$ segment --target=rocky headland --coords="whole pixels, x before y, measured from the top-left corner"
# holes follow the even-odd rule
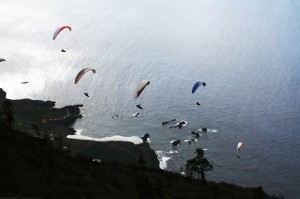
[[[136,145],[130,142],[118,142],[114,141],[104,142],[99,142],[83,140],[69,139],[67,137],[68,135],[72,135],[77,132],[71,127],[77,119],[83,117],[81,114],[80,109],[83,105],[81,104],[71,105],[60,108],[55,108],[55,101],[47,101],[26,99],[10,100],[6,98],[6,94],[4,90],[0,88],[0,105],[4,100],[9,100],[12,104],[12,110],[15,121],[13,127],[15,130],[19,130],[25,132],[34,137],[41,137],[39,138],[47,137],[52,138],[53,142],[62,142],[62,147],[70,149],[70,154],[75,155],[89,159],[98,159],[107,162],[112,162],[114,161],[129,164],[135,164],[140,156],[144,158],[147,166],[159,168],[159,162],[154,151],[152,150],[147,142]]]

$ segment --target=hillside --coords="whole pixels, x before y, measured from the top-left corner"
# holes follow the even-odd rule
[[[68,152],[64,152],[56,149],[53,143],[45,142],[45,140],[32,137],[20,131],[12,131],[5,126],[1,125],[0,142],[0,197],[18,197],[47,198],[220,198],[224,199],[228,198],[232,199],[237,198],[250,199],[257,198],[263,199],[272,198],[278,198],[266,195],[261,187],[251,188],[243,188],[232,184],[208,182],[204,185],[199,181],[189,179],[178,174],[165,171],[158,169],[141,166],[134,164],[123,164],[115,162],[93,162],[87,159],[70,155]]]
[[[53,108],[55,102],[24,99],[26,100],[9,100],[12,104],[12,112],[16,122],[10,129],[1,114],[0,124],[0,198],[102,198],[208,198],[233,199],[237,198],[250,199],[269,199],[278,197],[267,195],[261,187],[245,188],[231,184],[210,182],[203,184],[198,180],[193,180],[176,173],[160,170],[158,166],[159,162],[154,152],[147,143],[135,145],[129,142],[98,142],[68,139],[67,135],[75,132],[68,127],[77,118],[81,117],[78,105],[64,107],[59,109]],[[2,105],[6,98],[5,92],[0,88],[0,101]],[[142,156],[144,161],[139,161]]]

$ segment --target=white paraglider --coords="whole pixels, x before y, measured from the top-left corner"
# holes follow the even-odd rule
[[[239,142],[237,146],[237,154],[243,146],[244,145],[243,142]]]
[[[237,145],[237,154],[238,154],[241,149],[243,147],[244,143],[243,142],[239,142]],[[237,155],[237,157],[240,158],[240,157],[241,156]]]
[[[91,68],[84,68],[86,69],[82,69],[77,75],[75,79],[75,84],[77,84],[84,74],[88,72],[89,71],[93,71],[91,72],[96,73],[96,70]]]

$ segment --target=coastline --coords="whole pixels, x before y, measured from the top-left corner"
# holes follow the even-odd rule
[[[261,187],[241,187],[230,183],[208,181],[204,184],[199,180],[189,178],[178,173],[170,172],[159,169],[158,155],[151,149],[149,143],[135,144],[131,142],[119,141],[98,142],[91,140],[67,139],[67,136],[63,137],[60,131],[51,135],[47,133],[61,126],[69,134],[74,134],[74,129],[70,130],[69,125],[81,117],[79,108],[83,105],[66,106],[58,109],[53,108],[56,102],[25,99],[23,100],[8,100],[17,106],[12,109],[17,122],[22,123],[16,126],[26,130],[25,132],[14,127],[10,128],[1,121],[0,126],[1,131],[0,135],[1,161],[2,160],[0,176],[5,177],[0,186],[0,197],[5,196],[11,197],[18,196],[37,196],[41,198],[138,198],[144,198],[144,193],[153,194],[153,198],[200,198],[251,198],[280,199],[284,198],[266,194]],[[35,122],[41,129],[47,127],[51,128],[44,130],[44,135],[38,136],[30,127],[29,122]],[[0,103],[7,99],[2,95],[4,90],[0,89]],[[40,121],[41,116],[44,120],[47,115],[46,122]],[[74,186],[78,187],[74,193]],[[38,182],[39,188],[35,188]]]
[[[82,117],[80,109],[84,105],[80,104],[70,105],[60,108],[54,108],[56,102],[52,101],[48,101],[25,99],[11,100],[6,98],[6,92],[0,88],[0,104],[5,100],[8,100],[12,102],[12,109],[15,120],[14,129],[22,131],[34,137],[38,136],[36,131],[32,127],[33,124],[40,130],[40,137],[49,136],[57,143],[62,136],[63,147],[68,148],[71,154],[75,156],[81,155],[89,159],[99,159],[106,162],[111,162],[115,161],[120,163],[131,164],[135,164],[140,156],[143,156],[146,162],[146,166],[155,168],[159,168],[159,162],[154,150],[151,149],[148,143],[143,143],[141,139],[135,136],[131,137],[113,136],[112,139],[108,138],[92,138],[85,136],[76,136],[76,130],[70,126],[75,123],[77,119]],[[80,139],[80,137],[85,137],[85,139]],[[68,139],[69,136],[74,139]]]

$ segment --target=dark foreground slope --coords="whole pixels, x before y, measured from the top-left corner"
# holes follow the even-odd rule
[[[0,124],[0,197],[9,197],[56,198],[146,198],[209,198],[232,199],[237,198],[250,199],[258,199],[277,198],[266,195],[261,188],[244,188],[230,184],[209,182],[203,185],[198,181],[191,180],[177,174],[164,171],[158,169],[145,167],[135,164],[122,164],[114,162],[104,162],[100,163],[92,162],[79,156],[73,156],[67,151],[62,151],[56,148],[52,142],[47,142],[43,139],[39,139],[17,130],[13,131]]]

